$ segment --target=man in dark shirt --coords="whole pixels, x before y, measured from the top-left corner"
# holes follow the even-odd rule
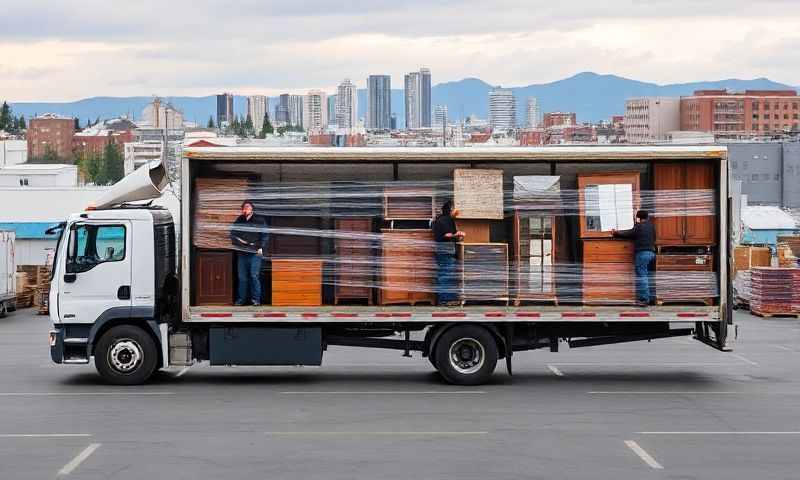
[[[655,260],[655,229],[653,224],[649,220],[649,213],[643,209],[636,212],[636,223],[632,229],[623,231],[612,230],[612,235],[617,238],[624,238],[634,240],[637,304],[642,306],[655,304],[655,298],[651,286],[651,278],[650,274],[652,265]]]
[[[248,301],[248,289],[252,303],[257,306],[261,304],[261,289],[260,274],[263,256],[268,244],[267,224],[263,218],[255,214],[253,204],[249,201],[244,201],[241,206],[241,214],[235,221],[231,230],[231,240],[237,252],[237,260],[238,282],[237,297],[235,305],[245,305]]]
[[[433,225],[433,231],[436,248],[437,276],[436,281],[437,301],[438,305],[451,306],[458,306],[458,284],[457,279],[455,242],[462,241],[465,237],[464,232],[458,231],[455,224],[454,217],[457,212],[453,212],[453,205],[451,201],[446,201],[442,208],[442,214],[437,217]]]

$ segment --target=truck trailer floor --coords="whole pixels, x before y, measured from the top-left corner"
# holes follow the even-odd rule
[[[195,478],[418,479],[638,479],[651,478],[734,479],[797,479],[800,444],[800,322],[795,319],[762,319],[738,311],[739,338],[732,353],[719,352],[688,338],[570,350],[517,353],[513,380],[499,365],[491,384],[475,388],[453,387],[442,382],[424,357],[402,358],[400,352],[330,348],[319,368],[214,368],[203,365],[161,372],[153,383],[140,387],[117,387],[101,384],[93,366],[51,365],[47,345],[48,320],[27,309],[0,319],[0,479],[37,479],[64,476],[92,479]]]

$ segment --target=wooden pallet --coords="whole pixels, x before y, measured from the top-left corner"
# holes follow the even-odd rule
[[[765,312],[751,309],[751,314],[764,318],[783,317],[792,318],[796,318],[800,319],[800,312]]]

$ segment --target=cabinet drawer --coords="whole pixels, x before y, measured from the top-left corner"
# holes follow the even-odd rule
[[[583,255],[584,263],[632,263],[634,255],[634,245],[632,241],[624,240],[584,240],[583,245]]]

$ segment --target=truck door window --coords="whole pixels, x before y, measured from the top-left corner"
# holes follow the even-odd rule
[[[120,261],[125,258],[125,227],[121,225],[103,225],[81,224],[73,227],[70,236],[67,260],[67,273],[79,273],[87,271],[102,263]]]

